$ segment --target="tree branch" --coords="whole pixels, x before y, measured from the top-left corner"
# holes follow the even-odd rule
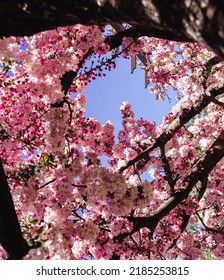
[[[147,143],[149,142],[151,143],[151,138],[149,141],[145,140],[142,142],[142,146],[146,148],[137,156],[133,159],[127,162],[127,164],[120,168],[119,171],[121,173],[125,170],[133,165],[146,156],[152,151],[155,149],[164,145],[174,136],[176,132],[195,116],[201,112],[211,101],[212,103],[212,99],[220,94],[222,94],[224,90],[224,85],[222,84],[214,84],[216,85],[211,85],[206,91],[206,93],[203,97],[195,106],[190,108],[191,109],[186,109],[184,108],[181,115],[177,117],[174,121],[165,128],[163,132],[158,138],[154,140],[154,142],[147,147]]]
[[[211,228],[206,225],[201,217],[197,212],[196,214],[199,220],[207,232],[210,232],[216,234],[220,234],[224,235],[224,230],[220,229],[221,230],[217,229]]]
[[[52,183],[55,182],[56,179],[53,179],[49,181],[40,186],[39,189],[41,189],[45,187],[46,186],[47,186]]]
[[[192,168],[192,172],[187,176],[185,178],[180,185],[178,190],[163,204],[153,213],[148,216],[142,217],[128,217],[129,221],[133,222],[133,229],[130,235],[140,230],[141,228],[146,227],[153,233],[156,227],[160,220],[171,212],[174,208],[180,204],[187,198],[194,187],[197,183],[199,181],[203,182],[202,187],[201,194],[199,191],[199,199],[202,195],[205,190],[205,182],[203,178],[207,177],[216,165],[224,156],[224,131],[223,131],[207,151],[206,154],[197,161]],[[116,237],[117,239],[121,240],[129,235],[127,234],[123,234]]]
[[[207,47],[214,52],[220,57],[224,58],[223,43],[223,32],[224,2],[215,0],[204,1],[204,6],[200,5],[199,1],[195,0],[187,1],[177,1],[162,0],[158,1],[152,0],[145,1],[137,0],[134,1],[130,0],[87,0],[83,1],[61,0],[50,1],[40,0],[15,0],[13,1],[1,1],[0,6],[0,21],[3,27],[0,32],[0,38],[12,36],[29,36],[42,31],[54,29],[60,26],[64,26],[73,25],[78,23],[92,25],[106,25],[114,22],[119,23],[125,22],[137,28],[133,32],[131,37],[147,35],[146,36],[161,38],[176,41],[186,42],[193,41],[204,47]],[[120,40],[118,35],[117,39],[118,45]]]
[[[220,100],[214,99],[211,101],[215,104],[224,108],[224,103],[219,101]]]
[[[93,50],[90,48],[79,62],[78,65],[77,70],[75,71],[71,70],[64,73],[64,74],[61,78],[61,80],[62,90],[65,96],[66,96],[70,88],[75,77],[77,76],[78,72],[85,62],[87,58],[91,56],[93,54]]]
[[[191,217],[191,215],[187,214],[185,210],[184,209],[182,216],[182,222],[180,227],[181,231],[180,235],[178,237],[174,239],[171,245],[168,250],[172,249],[176,244],[181,235],[185,230],[186,229],[188,224]],[[203,196],[205,192],[207,187],[208,179],[209,178],[205,177],[200,181],[200,186],[199,191],[197,197],[198,201],[200,201]]]
[[[167,181],[171,189],[171,193],[174,193],[174,190],[175,182],[173,178],[173,172],[171,170],[169,162],[166,157],[165,153],[165,149],[164,145],[161,145],[160,148],[160,157],[162,161],[163,165],[163,168],[165,172],[165,178]]]

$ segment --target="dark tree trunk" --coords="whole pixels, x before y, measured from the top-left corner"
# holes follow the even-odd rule
[[[40,0],[16,0],[12,1],[1,1],[0,6],[0,18],[1,26],[0,37],[31,35],[38,32],[55,28],[59,26],[73,25],[77,23],[103,25],[107,23],[120,22],[127,22],[137,29],[139,35],[145,35],[179,41],[194,41],[207,48],[214,51],[219,56],[224,58],[224,1],[216,0],[180,0],[176,1],[164,0],[100,0],[52,0],[48,1]]]
[[[24,240],[22,235],[12,199],[9,188],[4,171],[1,161],[0,162],[0,242],[2,246],[8,254],[8,259],[20,259],[28,253],[29,247],[26,241]]]

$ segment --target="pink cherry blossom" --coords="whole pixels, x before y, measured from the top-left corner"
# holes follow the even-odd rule
[[[223,61],[208,65],[216,55],[194,43],[180,43],[154,38],[142,37],[135,41],[130,37],[124,38],[120,47],[111,52],[102,29],[96,26],[85,26],[81,24],[38,33],[30,37],[18,38],[13,37],[0,40],[0,57],[1,61],[0,82],[0,153],[24,237],[33,246],[25,259],[83,259],[87,258],[100,259],[158,259],[165,258],[200,259],[213,258],[222,259],[224,255],[223,223],[224,165],[223,158],[216,162],[215,167],[202,178],[203,168],[208,168],[207,153],[212,158],[211,163],[216,160],[213,156],[217,149],[222,150],[221,144],[213,146],[216,140],[224,131],[223,96],[222,92],[224,79]],[[125,100],[120,107],[122,126],[116,138],[114,126],[109,120],[104,125],[93,118],[87,118],[85,114],[86,108],[85,92],[87,85],[116,67],[115,58],[120,57],[128,57],[141,54],[147,57],[147,65],[139,64],[146,71],[149,82],[149,91],[162,99],[172,96],[176,97],[177,103],[158,125],[152,120],[136,119],[131,105]],[[168,204],[182,193],[194,174],[198,172],[198,178],[187,194],[180,198],[177,204]],[[105,167],[101,162],[102,156],[107,158],[109,164]],[[0,252],[0,258],[5,259],[7,254],[2,248]]]

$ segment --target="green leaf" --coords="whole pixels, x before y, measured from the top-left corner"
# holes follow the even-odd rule
[[[38,219],[33,219],[35,220],[31,220],[30,222],[33,226],[34,225],[38,223]]]
[[[37,231],[37,235],[35,236],[39,237],[43,231],[44,227],[42,225]]]
[[[44,161],[46,162],[48,160],[49,156],[48,155],[44,155]]]
[[[29,228],[25,227],[27,228],[23,228],[23,232],[22,230],[23,234],[29,234]]]

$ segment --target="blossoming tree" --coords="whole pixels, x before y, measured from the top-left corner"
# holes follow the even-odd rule
[[[224,64],[215,54],[193,43],[182,43],[149,37],[134,38],[124,37],[121,45],[111,49],[110,43],[113,35],[96,26],[79,25],[57,28],[56,30],[41,32],[30,37],[11,37],[0,41],[1,58],[0,97],[0,155],[7,179],[4,184],[10,188],[23,237],[28,244],[26,258],[55,259],[152,259],[175,258],[189,259],[224,258],[223,199],[224,183],[224,103],[223,99],[224,85]],[[113,124],[109,121],[102,126],[95,118],[85,118],[85,89],[90,82],[104,75],[106,70],[115,68],[115,59],[122,56],[129,57],[141,56],[147,58],[142,66],[146,71],[149,84],[149,91],[162,99],[166,98],[167,91],[173,91],[178,102],[166,116],[157,128],[153,120],[136,119],[129,103],[125,102],[120,107],[123,127],[115,141]],[[4,223],[0,222],[0,234],[2,246],[1,257],[18,258],[22,256],[10,249],[3,231]],[[108,157],[108,167],[103,167],[101,163],[101,156]],[[0,207],[0,218],[8,222],[4,212]],[[148,180],[141,179],[143,174],[148,174]]]

